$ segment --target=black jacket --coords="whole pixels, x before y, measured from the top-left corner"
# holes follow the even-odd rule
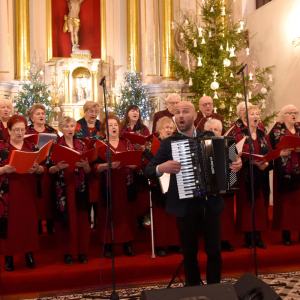
[[[176,176],[175,174],[171,174],[167,200],[166,207],[166,212],[178,217],[183,217],[187,214],[188,210],[190,204],[194,202],[202,202],[205,206],[205,202],[209,205],[212,211],[216,213],[219,213],[225,209],[225,205],[221,196],[220,195],[214,196],[209,196],[207,202],[205,199],[195,198],[180,200],[178,192]],[[155,156],[150,162],[147,166],[144,173],[145,177],[153,180],[156,176],[156,167],[161,164],[169,160],[173,160],[171,146],[171,141],[186,139],[187,136],[179,133],[175,133],[170,137],[166,139],[162,140],[160,147]],[[208,131],[197,131],[197,137],[213,136],[213,133]]]

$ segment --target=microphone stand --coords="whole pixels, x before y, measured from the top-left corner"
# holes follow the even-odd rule
[[[106,91],[106,80],[105,75],[101,80],[100,84],[99,85],[103,87],[103,91],[105,110],[106,121],[107,135],[107,141],[108,145],[107,150],[107,160],[108,164],[107,173],[107,188],[108,192],[107,194],[109,198],[110,202],[110,218],[111,236],[111,240],[112,262],[112,276],[113,290],[110,296],[110,300],[119,300],[119,296],[115,289],[115,273],[114,252],[114,244],[113,223],[113,206],[111,194],[111,169],[112,165],[111,156],[111,152],[109,144],[110,139],[109,135],[108,124],[108,112],[107,108]]]
[[[257,261],[257,252],[255,238],[255,205],[254,192],[253,171],[253,163],[251,155],[253,154],[253,141],[250,130],[248,114],[247,99],[247,90],[248,78],[247,76],[247,81],[245,85],[245,77],[244,70],[246,66],[247,68],[247,75],[248,73],[248,67],[246,63],[238,72],[237,74],[238,76],[241,72],[242,73],[245,102],[245,106],[247,123],[248,127],[249,147],[249,155],[250,169],[249,167],[250,172],[251,192],[252,214],[252,243],[254,250],[254,256],[255,274],[256,278],[258,276]]]

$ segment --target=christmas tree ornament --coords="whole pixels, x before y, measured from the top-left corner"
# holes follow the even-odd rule
[[[253,75],[251,71],[249,73],[249,80],[253,80]]]
[[[273,75],[271,74],[268,75],[269,79],[269,82],[273,82]]]
[[[216,90],[214,93],[214,95],[213,99],[218,99],[218,94]]]
[[[229,67],[231,63],[231,61],[230,60],[226,58],[226,59],[223,60],[223,63],[225,67]]]
[[[221,43],[220,50],[223,50],[223,47]]]
[[[237,31],[237,33],[241,33],[240,27]]]
[[[251,100],[252,98],[252,92],[250,90],[248,93],[248,99]]]
[[[223,110],[227,107],[225,105],[223,101],[219,106],[220,109]]]
[[[205,44],[206,43],[204,38],[203,37],[201,44]]]
[[[235,57],[236,56],[234,52],[235,51],[235,47],[231,47],[230,50],[230,57]]]
[[[189,23],[188,19],[186,19],[185,22],[187,25]]]
[[[189,79],[189,86],[192,86],[193,84],[191,76]]]
[[[261,93],[264,94],[268,93],[267,92],[267,89],[264,87],[261,88]]]
[[[230,72],[230,77],[234,77],[232,72],[231,74]]]
[[[246,55],[249,56],[250,54],[250,49],[248,48],[246,48]]]
[[[261,108],[264,108],[262,109],[266,108],[265,101],[265,99],[263,99]]]
[[[226,50],[227,51],[229,52],[230,51],[228,42],[227,41]]]
[[[244,28],[244,22],[242,21],[240,21],[240,27],[241,25],[240,29],[243,30]]]
[[[215,114],[216,112],[217,114],[217,107],[215,107],[213,109]],[[216,98],[214,97],[214,99],[218,99]]]
[[[221,13],[222,16],[226,16],[225,9],[225,7],[226,6],[222,7],[222,15]]]
[[[202,66],[202,60],[201,62],[202,58],[200,57],[198,57],[198,65],[199,67]]]
[[[197,39],[194,39],[193,44],[194,42],[194,47],[197,47]]]
[[[233,111],[232,106],[230,106],[229,111],[232,112]]]
[[[202,37],[202,32],[203,28],[200,27],[202,26],[198,27],[199,38],[200,37]]]
[[[175,29],[175,22],[171,22],[171,29]]]
[[[41,70],[40,73],[41,76],[45,73]]]
[[[180,38],[183,39],[184,37],[184,33],[182,32],[180,32]]]
[[[216,76],[219,74],[214,70],[215,71],[211,74],[214,76],[214,80],[216,80]]]
[[[212,37],[212,34],[210,30],[209,33],[209,37]]]
[[[219,88],[219,84],[215,81],[213,82],[212,82],[210,86],[212,90],[215,90]]]
[[[236,93],[236,94],[235,98],[239,98],[239,93]]]
[[[214,12],[213,6],[212,5],[210,12]]]

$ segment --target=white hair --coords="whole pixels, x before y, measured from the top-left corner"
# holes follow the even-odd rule
[[[296,106],[295,106],[291,104],[287,105],[283,107],[282,108],[279,113],[278,117],[280,122],[284,122],[285,117],[285,113],[289,110],[291,109],[295,109],[297,112],[297,110]]]
[[[170,93],[166,99],[166,103],[167,102],[173,97],[179,97],[179,101],[181,101],[181,98],[179,94],[175,93],[171,93],[171,95]]]
[[[240,111],[243,109],[245,109],[245,101],[242,101],[237,105],[236,110],[238,117],[242,117],[240,115]],[[253,105],[252,103],[248,102],[247,103],[247,107],[249,107]]]
[[[220,130],[222,130],[222,123],[221,121],[217,119],[212,118],[208,120],[204,125],[204,130],[209,130],[209,127],[214,124],[217,124]]]

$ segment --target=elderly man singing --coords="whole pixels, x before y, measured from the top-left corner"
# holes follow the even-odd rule
[[[179,231],[181,244],[183,251],[186,280],[186,286],[200,285],[201,280],[199,267],[197,258],[198,252],[198,233],[201,225],[205,244],[205,249],[207,256],[207,284],[220,283],[222,262],[221,253],[221,220],[220,216],[225,207],[222,197],[220,195],[212,196],[208,196],[207,200],[204,198],[196,198],[192,197],[183,201],[179,199],[179,195],[177,185],[176,174],[180,172],[181,166],[180,162],[174,161],[171,148],[171,142],[194,137],[214,136],[212,132],[195,130],[194,122],[197,116],[194,106],[189,101],[182,101],[177,104],[175,108],[175,122],[179,131],[170,137],[162,140],[160,147],[155,156],[146,167],[144,175],[148,178],[153,178],[161,176],[165,173],[171,173],[168,195],[165,208],[166,212],[171,214],[177,217],[177,223]],[[242,167],[241,159],[237,157],[237,162],[233,163],[232,168],[235,173]]]

